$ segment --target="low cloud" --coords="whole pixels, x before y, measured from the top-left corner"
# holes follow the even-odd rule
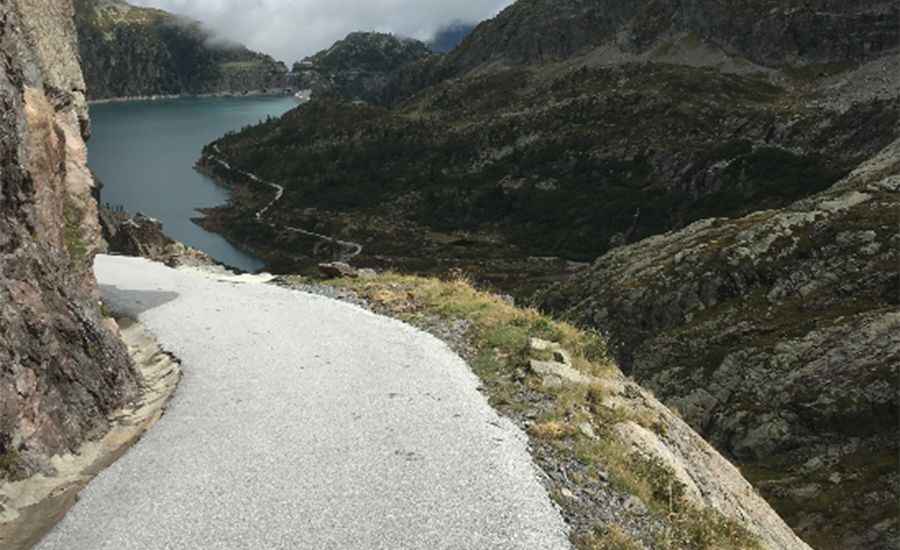
[[[129,0],[132,4],[155,7],[200,20],[225,40],[236,41],[290,63],[327,47],[353,31],[377,31],[428,40],[441,28],[456,21],[477,22],[495,15],[512,0],[241,0]]]

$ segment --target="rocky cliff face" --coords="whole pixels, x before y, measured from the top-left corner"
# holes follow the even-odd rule
[[[897,504],[900,493],[900,476],[897,469],[897,370],[900,363],[900,199],[900,144],[898,140],[828,191],[779,210],[760,211],[744,218],[704,220],[682,230],[612,251],[568,284],[549,293],[545,305],[566,312],[582,324],[597,327],[617,343],[618,357],[631,374],[677,409],[699,431],[744,466],[745,471],[776,507],[818,548],[895,548],[898,539]]]
[[[294,65],[298,88],[311,90],[314,95],[335,95],[354,100],[361,100],[375,103],[384,102],[386,91],[391,81],[400,69],[432,55],[425,43],[410,39],[402,39],[389,34],[355,32],[330,47]]]
[[[134,7],[121,0],[76,0],[76,21],[80,51],[89,99],[190,94],[237,93],[282,90],[289,86],[286,66],[268,56],[251,51],[239,45],[216,44],[209,33],[196,22],[182,19],[160,10]]]
[[[102,248],[92,178],[86,166],[85,139],[89,132],[84,83],[78,62],[72,3],[68,0],[5,0],[0,3],[0,44],[6,60],[0,80],[0,98],[3,115],[0,119],[0,325],[0,477],[21,477],[46,468],[48,456],[75,450],[85,439],[104,434],[108,425],[107,415],[122,405],[136,390],[135,374],[125,348],[100,314],[91,267],[93,254]]]

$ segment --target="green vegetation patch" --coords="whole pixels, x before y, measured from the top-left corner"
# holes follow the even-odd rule
[[[21,475],[22,459],[21,455],[14,449],[10,448],[0,455],[0,479],[16,480]]]
[[[75,205],[71,199],[67,199],[64,206],[64,241],[71,260],[74,266],[84,266],[88,258],[88,245],[84,239],[82,229],[82,213],[79,207]]]
[[[799,155],[783,149],[772,147],[763,147],[748,151],[749,143],[738,141],[727,144],[722,148],[712,151],[704,160],[718,156],[729,163],[723,174],[723,185],[721,190],[702,196],[692,208],[691,219],[728,216],[783,206],[798,199],[826,190],[845,175],[845,171],[834,167],[819,155]]]

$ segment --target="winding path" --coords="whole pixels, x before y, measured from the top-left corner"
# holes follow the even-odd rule
[[[100,256],[95,265],[104,300],[111,308],[136,316],[164,347],[183,361],[184,378],[166,416],[124,457],[97,477],[67,517],[37,546],[41,550],[285,549],[294,550],[570,550],[565,525],[540,482],[527,449],[527,437],[488,405],[467,365],[439,341],[404,324],[343,303],[243,278],[216,276],[193,270],[175,270],[142,259]]]
[[[296,233],[334,243],[349,251],[341,255],[341,261],[348,261],[362,253],[364,247],[358,243],[340,240],[333,237],[291,226],[280,225],[273,222],[266,222],[264,219],[266,215],[283,197],[285,193],[284,187],[278,184],[261,179],[257,175],[237,168],[218,156],[206,155],[206,159],[218,164],[227,170],[241,175],[256,183],[266,185],[275,190],[275,197],[263,208],[256,213],[255,217],[258,222],[266,224],[274,228],[281,228],[290,232]],[[218,145],[214,144],[213,148],[218,155],[222,154]]]

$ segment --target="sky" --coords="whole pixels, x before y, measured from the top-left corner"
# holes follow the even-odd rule
[[[513,0],[129,0],[131,4],[155,7],[200,20],[224,39],[240,42],[250,48],[270,55],[289,64],[328,47],[352,31],[376,31],[427,40],[440,28],[455,21],[477,22],[494,16]]]

